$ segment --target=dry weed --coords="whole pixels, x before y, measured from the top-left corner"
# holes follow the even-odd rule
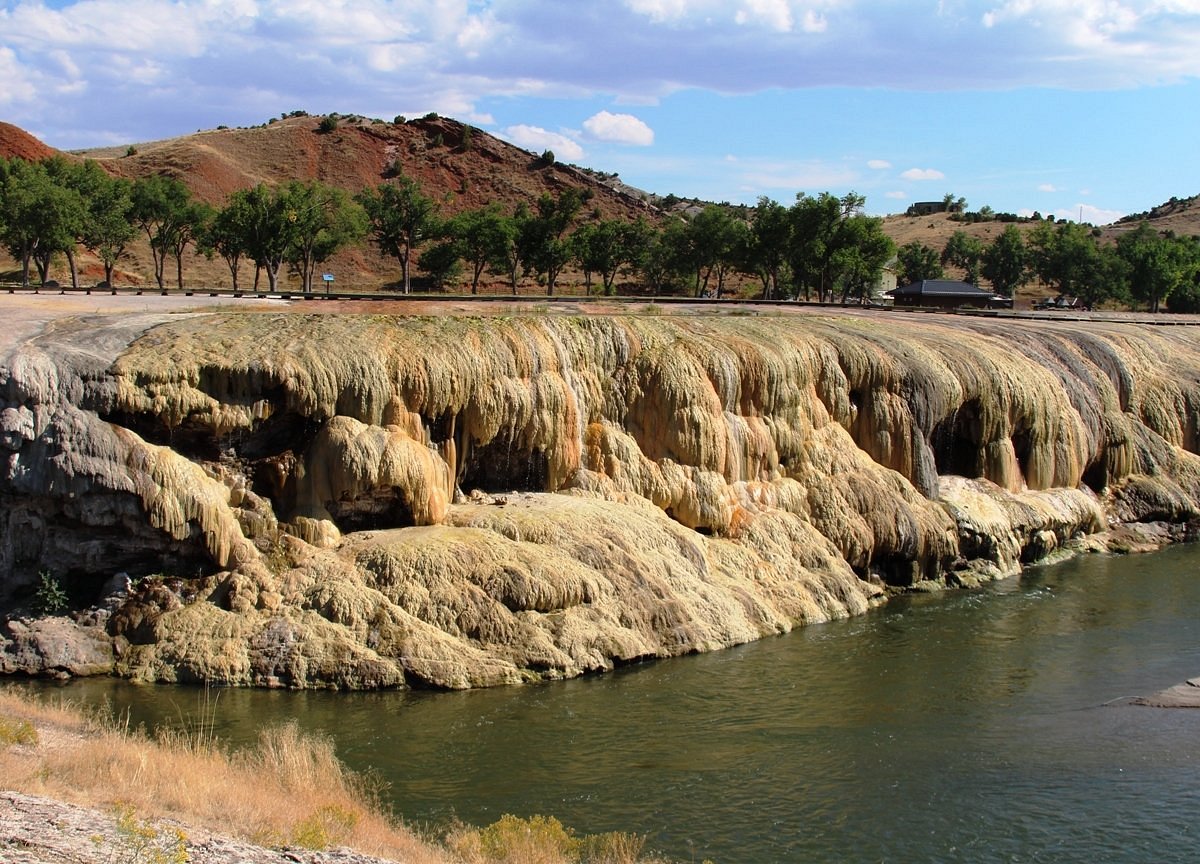
[[[268,846],[293,845],[318,850],[341,845],[369,855],[418,864],[651,864],[643,855],[644,838],[619,832],[578,836],[553,817],[539,816],[523,819],[508,815],[486,828],[456,827],[447,835],[444,848],[422,839],[393,819],[380,804],[378,790],[338,762],[331,740],[302,734],[293,723],[264,729],[255,747],[229,752],[216,743],[211,733],[213,702],[209,700],[198,732],[166,733],[151,737],[112,716],[88,716],[67,704],[50,704],[0,689],[0,777],[9,789],[125,814],[130,839],[148,842],[169,858],[182,846],[163,842],[153,827],[157,820],[168,819]]]
[[[341,844],[366,854],[420,864],[443,864],[451,858],[394,821],[381,807],[370,789],[337,761],[330,741],[305,737],[292,725],[264,731],[257,747],[229,754],[205,736],[167,735],[151,738],[115,721],[88,718],[66,706],[51,706],[0,690],[0,717],[28,723],[38,731],[38,743],[0,750],[0,775],[9,789],[95,807],[127,807],[144,819],[169,819],[267,845],[297,844],[318,848]]]

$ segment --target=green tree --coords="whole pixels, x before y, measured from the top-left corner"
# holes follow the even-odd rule
[[[938,251],[919,241],[911,241],[898,249],[897,258],[899,269],[899,282],[904,285],[925,280],[941,279],[944,274]]]
[[[508,274],[507,267],[498,267],[497,262],[503,261],[506,251],[512,246],[515,236],[514,222],[502,213],[497,205],[493,204],[483,208],[461,212],[448,221],[446,229],[457,241],[460,254],[467,264],[471,274],[471,294],[477,294],[480,279],[485,269],[494,268]]]
[[[418,261],[419,270],[428,276],[436,290],[443,290],[460,275],[462,258],[460,243],[453,238],[448,236],[426,248],[421,254]]]
[[[527,270],[536,274],[538,280],[546,285],[547,295],[552,296],[559,275],[572,258],[572,247],[566,238],[566,233],[573,223],[583,203],[583,197],[580,191],[572,188],[564,190],[555,198],[545,192],[538,200],[535,211],[521,226],[520,244],[522,259]]]
[[[959,268],[964,271],[964,279],[972,284],[978,285],[984,248],[981,240],[960,230],[954,232],[945,245],[941,255],[941,263]]]
[[[690,263],[683,258],[681,251],[686,245],[685,235],[687,224],[678,219],[671,219],[662,230],[655,230],[643,220],[634,223],[630,233],[631,264],[653,296],[674,291],[677,283],[690,272]]]
[[[850,297],[864,302],[870,299],[872,290],[878,285],[883,268],[895,253],[895,243],[883,232],[883,219],[858,214],[845,220],[841,233],[841,246],[834,256],[832,262],[836,283],[841,286],[841,299],[844,304]]]
[[[1183,261],[1183,275],[1172,291],[1165,299],[1168,309],[1173,312],[1200,313],[1200,237],[1193,237],[1187,238],[1178,238],[1179,251]]]
[[[1187,271],[1188,258],[1185,247],[1172,236],[1161,235],[1144,219],[1134,231],[1123,235],[1116,241],[1117,254],[1128,264],[1130,291],[1135,298],[1147,303],[1151,312],[1157,312],[1161,303],[1169,298],[1176,287],[1183,282]]]
[[[495,272],[504,274],[510,284],[512,294],[517,296],[520,279],[524,268],[524,256],[525,252],[523,241],[526,231],[525,226],[528,221],[533,218],[526,205],[522,202],[517,207],[513,215],[504,218],[502,223],[503,231],[502,241],[494,251],[496,256],[488,262],[488,267]]]
[[[104,284],[113,285],[113,274],[116,264],[124,257],[137,232],[132,220],[132,184],[127,180],[111,177],[94,162],[89,160],[76,170],[76,182],[84,198],[87,210],[80,242],[101,260],[104,268]]]
[[[790,240],[791,227],[787,207],[764,196],[759,198],[751,218],[740,258],[740,265],[743,271],[759,278],[763,289],[763,300],[778,298],[780,277],[787,260],[787,251]]]
[[[64,203],[69,201],[68,209],[60,212],[64,218],[59,227],[62,233],[59,248],[54,252],[61,252],[67,259],[73,288],[79,288],[78,266],[75,253],[76,247],[82,243],[91,217],[90,204],[102,177],[108,178],[94,162],[73,163],[56,156],[42,162],[54,186],[65,192]],[[40,269],[49,270],[49,260]]]
[[[686,230],[675,238],[681,242],[677,251],[680,260],[686,263],[693,277],[694,294],[699,297],[707,293],[710,280],[713,275],[717,276],[716,295],[720,296],[724,286],[725,275],[735,262],[738,251],[744,246],[743,239],[745,224],[734,219],[724,207],[710,204],[686,223]]]
[[[365,190],[356,197],[367,214],[370,236],[383,254],[397,258],[401,264],[404,294],[411,293],[410,262],[413,252],[424,243],[436,235],[438,227],[437,206],[433,199],[421,193],[419,186],[413,179],[405,176],[398,176],[391,181],[381,184],[372,190]]]
[[[983,252],[981,274],[991,283],[993,290],[1005,296],[1012,297],[1015,291],[1028,281],[1028,254],[1022,232],[1010,223],[1003,231]]]
[[[168,255],[174,256],[177,267],[177,285],[183,287],[182,259],[185,249],[198,235],[208,215],[208,207],[193,199],[190,191],[180,180],[162,175],[154,175],[134,181],[132,192],[132,214],[134,222],[146,233],[152,252],[156,281],[160,289],[165,291],[165,264]]]
[[[1113,263],[1106,259],[1088,229],[1077,223],[1065,222],[1054,225],[1048,220],[1040,223],[1027,237],[1033,271],[1040,280],[1062,295],[1081,297],[1091,305],[1121,290],[1114,283]]]
[[[627,224],[621,220],[609,219],[582,225],[571,237],[574,256],[585,276],[585,293],[590,293],[592,272],[600,274],[603,294],[611,295],[616,276],[621,267],[627,263]]]
[[[22,285],[28,287],[30,264],[35,265],[42,285],[47,281],[53,255],[72,252],[82,231],[86,210],[82,196],[63,181],[61,166],[46,162],[35,163],[14,159],[7,163],[0,192],[0,221],[3,227],[3,235],[0,239],[13,257],[22,263]]]
[[[286,256],[289,243],[289,224],[286,217],[288,203],[283,190],[271,188],[261,183],[244,192],[244,200],[238,203],[244,210],[240,217],[245,233],[245,252],[255,263],[254,291],[258,291],[261,271],[267,273],[269,291],[278,291],[278,275]]]
[[[788,214],[792,225],[788,250],[788,257],[797,293],[802,291],[806,300],[810,299],[812,290],[816,289],[819,301],[826,302],[832,298],[840,267],[839,252],[853,242],[856,230],[848,226],[851,219],[860,216],[865,203],[865,197],[852,192],[840,198],[826,192],[814,197],[800,193]]]
[[[235,292],[239,290],[239,276],[241,260],[250,254],[254,229],[254,208],[251,199],[254,193],[252,189],[240,189],[230,194],[224,206],[215,214],[199,242],[200,249],[207,255],[217,254],[224,260],[230,271],[232,287]]]
[[[284,259],[300,273],[304,293],[311,293],[316,268],[343,247],[359,240],[366,232],[366,217],[362,209],[342,190],[314,181],[292,181],[282,191],[287,238]]]

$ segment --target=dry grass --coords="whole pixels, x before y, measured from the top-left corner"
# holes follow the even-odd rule
[[[256,747],[232,753],[213,745],[209,736],[168,735],[152,738],[108,718],[89,717],[67,706],[27,700],[12,691],[0,691],[0,717],[7,728],[35,728],[36,741],[24,738],[0,750],[0,775],[6,788],[98,808],[130,807],[144,818],[168,818],[268,846],[295,845],[316,848],[346,846],[366,854],[420,864],[453,860],[446,852],[422,840],[388,816],[370,789],[339,763],[329,741],[301,735],[293,725],[264,730]]]
[[[621,832],[612,832],[595,835],[578,836],[553,817],[535,816],[525,820],[507,813],[496,822],[482,829],[460,826],[449,833],[446,840],[448,846],[467,864],[564,864],[571,861],[580,864],[653,864],[660,859],[643,858],[644,838]]]
[[[644,838],[630,834],[576,835],[552,817],[535,816],[527,820],[508,815],[482,830],[459,824],[449,832],[444,845],[417,836],[386,813],[373,789],[339,762],[329,740],[301,734],[293,724],[265,729],[255,747],[230,753],[215,743],[210,728],[215,702],[208,705],[196,733],[149,736],[108,715],[87,715],[73,706],[30,699],[14,690],[0,690],[0,788],[125,814],[137,836],[155,820],[168,819],[269,847],[296,846],[317,850],[340,846],[368,855],[416,864],[663,864],[659,858],[643,857]]]

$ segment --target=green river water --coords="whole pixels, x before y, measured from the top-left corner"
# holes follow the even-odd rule
[[[435,824],[452,816],[481,825],[506,814],[552,814],[580,832],[633,831],[649,836],[649,847],[683,861],[750,862],[1180,862],[1200,859],[1200,710],[1144,708],[1121,704],[1123,697],[1153,692],[1200,674],[1200,545],[1145,556],[1089,557],[1038,569],[979,591],[898,599],[865,617],[810,628],[728,651],[636,666],[606,676],[526,687],[459,693],[309,693],[221,691],[216,703],[216,733],[234,743],[253,739],[260,724],[289,720],[332,737],[343,760],[386,780],[392,802],[409,823]],[[195,690],[131,685],[106,680],[71,683],[66,694],[89,702],[107,699],[137,722],[175,724],[196,713],[202,697]]]

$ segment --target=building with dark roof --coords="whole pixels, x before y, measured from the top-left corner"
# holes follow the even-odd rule
[[[967,282],[950,280],[922,280],[894,289],[890,293],[896,306],[952,308],[964,307],[985,308],[1011,307],[1011,300]]]

